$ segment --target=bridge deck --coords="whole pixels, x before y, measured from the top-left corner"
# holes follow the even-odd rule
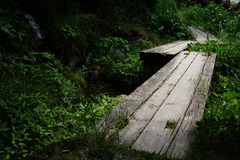
[[[119,133],[121,142],[131,145],[133,148],[176,158],[181,158],[185,156],[185,151],[189,151],[191,144],[194,140],[194,132],[196,128],[196,121],[200,120],[203,114],[214,68],[216,57],[215,53],[209,55],[203,52],[195,52],[183,51],[178,54],[169,62],[146,81],[128,96],[107,115],[100,120],[97,125],[105,127],[112,127],[119,116],[124,113],[130,117],[130,121]]]
[[[204,109],[207,95],[210,84],[212,74],[216,56],[216,53],[209,56],[205,53],[199,52],[182,52],[169,64],[175,67],[166,74],[161,74],[167,67],[155,74],[159,77],[165,77],[159,80],[161,82],[158,86],[145,102],[132,114],[131,119],[126,127],[121,130],[120,133],[121,140],[131,145],[135,148],[141,150],[158,153],[162,155],[167,153],[167,156],[179,158],[184,156],[185,151],[189,150],[189,148],[194,139],[194,130],[196,127],[196,121],[201,119]]]

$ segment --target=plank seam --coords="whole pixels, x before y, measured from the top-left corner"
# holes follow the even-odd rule
[[[189,68],[193,62],[196,58],[198,54],[196,54],[194,58],[188,66],[184,72],[178,80],[177,82],[169,93],[168,95],[163,101],[160,105],[159,107],[153,115],[149,120],[148,122],[140,133],[136,139],[132,144],[134,145],[140,136],[144,131],[153,118],[157,113],[161,107],[162,105],[166,100],[171,93],[171,91],[175,88],[177,83],[180,81],[184,74]],[[165,79],[165,82],[160,84],[158,88],[155,90],[157,90],[165,83],[168,78],[169,80],[169,78],[171,74],[167,75],[169,76]],[[171,72],[172,73],[173,73],[179,65]],[[183,60],[182,58],[182,61],[179,63],[180,65]],[[184,58],[185,59],[187,56]]]
[[[148,53],[149,51],[159,49],[157,50],[161,49],[161,47],[169,45],[174,42],[170,42],[171,43],[169,43],[155,47],[151,49],[148,49],[141,52],[146,53]],[[180,40],[176,41],[175,42],[179,42],[176,44],[181,44],[182,41]],[[150,53],[151,53],[152,52],[150,52]]]
[[[147,53],[153,54],[151,53],[159,54],[163,55],[163,56],[167,54],[168,53],[173,50],[173,48],[179,45],[181,45],[185,43],[189,44],[187,42],[191,43],[192,41],[187,40],[189,41],[185,40],[186,41],[179,41],[181,42],[174,45],[167,49],[166,48],[167,52],[166,51],[162,52],[157,50],[161,50],[162,48],[161,49],[159,45],[159,48],[151,49],[144,51],[141,52],[144,53],[146,54]],[[178,52],[179,53],[182,51]]]
[[[183,121],[183,117],[181,121],[181,116],[178,121],[179,122],[181,122],[177,124],[179,124],[178,127],[171,131],[171,133],[169,137],[171,137],[171,135],[174,135],[170,143],[169,144],[167,149],[165,153],[167,153],[168,150],[172,142],[176,136],[179,131],[180,127],[181,129],[180,125],[181,126]],[[200,53],[199,51],[198,54],[197,53],[194,59],[185,71],[184,73],[186,72],[187,72],[187,71],[196,58]],[[157,154],[160,154],[162,151],[164,147],[167,142],[168,141],[165,141],[160,150]],[[175,86],[177,85],[180,80],[181,80],[184,75],[185,74],[183,74],[179,80],[176,84]],[[186,109],[187,111],[189,107],[192,102],[192,98],[187,109]],[[194,96],[196,89],[195,90],[192,97]],[[206,60],[203,67],[203,69],[206,63]],[[200,80],[202,76],[201,74],[200,78]],[[185,116],[186,112],[185,114],[184,112],[184,118]],[[198,84],[197,85],[198,87]]]
[[[192,98],[186,110],[183,115],[184,115],[182,119],[181,117],[180,123],[176,131],[174,136],[169,144],[168,149],[167,147],[166,153],[168,152],[170,147],[175,139],[175,138],[178,134],[178,133],[182,127],[181,127],[183,123],[185,116],[186,118],[186,113],[188,112],[191,105],[192,105],[193,99],[194,98]],[[194,97],[201,81],[203,76],[203,72],[207,63],[207,62],[209,58],[210,57],[208,57],[204,64],[204,66],[203,66],[200,78],[194,92],[193,97]],[[170,154],[171,155],[174,150],[175,149],[173,149]]]
[[[169,78],[171,74],[175,71],[182,62],[185,58],[186,59],[187,56],[185,56],[178,64],[172,71],[172,72],[169,73],[163,81],[150,95],[138,106],[134,112],[133,111],[131,115],[130,116],[131,118],[132,114],[133,116],[135,112],[140,108],[141,108],[141,107],[145,102],[149,100],[149,99],[162,85],[166,83],[166,82]],[[175,84],[174,88],[176,86]]]

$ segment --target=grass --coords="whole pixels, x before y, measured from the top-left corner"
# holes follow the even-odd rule
[[[178,121],[172,120],[168,120],[166,124],[165,128],[171,129],[175,129],[177,127],[178,123]]]
[[[240,66],[238,62],[240,57],[239,49],[240,33],[236,26],[238,22],[238,16],[239,12],[231,13],[227,12],[223,7],[210,2],[210,5],[205,8],[201,8],[200,6],[196,6],[190,7],[183,11],[181,13],[184,22],[190,25],[199,25],[210,32],[211,32],[218,36],[225,44],[218,44],[212,41],[208,41],[208,43],[203,45],[197,44],[189,47],[190,50],[204,51],[210,54],[214,52],[218,54],[215,66],[215,72],[213,78],[206,108],[204,114],[204,116],[201,121],[197,123],[199,127],[197,131],[197,139],[192,152],[188,155],[187,159],[235,159],[239,159],[240,157],[238,152],[240,148],[239,134],[240,122],[238,117],[240,116],[240,96],[239,92],[240,88],[239,81],[240,74],[239,70]],[[209,18],[211,17],[217,17],[215,18]]]
[[[159,154],[150,153],[143,151],[136,150],[127,145],[121,144],[118,141],[118,134],[114,134],[110,136],[108,136],[107,132],[100,132],[96,130],[80,135],[74,139],[64,140],[60,142],[54,143],[51,144],[36,154],[26,157],[25,160],[36,159],[34,160],[47,159],[53,160],[58,159],[64,159],[68,160],[77,159],[134,159],[138,160],[139,159],[146,160],[150,159],[157,160],[173,160],[173,159],[158,155]]]
[[[118,130],[120,130],[125,127],[128,123],[130,118],[129,117],[127,113],[123,113],[119,115],[118,118],[115,123],[114,128]]]

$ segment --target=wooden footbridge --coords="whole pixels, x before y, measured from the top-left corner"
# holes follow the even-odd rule
[[[119,115],[126,114],[130,117],[129,123],[124,128],[119,131],[120,139],[121,143],[130,145],[136,149],[168,156],[175,158],[183,158],[186,152],[191,149],[191,145],[194,141],[196,125],[196,121],[200,120],[202,117],[214,68],[216,57],[215,53],[208,55],[207,53],[194,51],[190,53],[187,49],[187,45],[190,43],[205,42],[209,39],[220,41],[213,36],[208,34],[200,28],[194,27],[189,27],[197,41],[178,41],[157,47],[141,52],[141,57],[146,65],[150,65],[153,61],[153,66],[161,62],[161,58],[171,57],[171,60],[161,68],[133,92],[128,96],[107,115],[100,120],[97,125],[111,128],[116,121]]]

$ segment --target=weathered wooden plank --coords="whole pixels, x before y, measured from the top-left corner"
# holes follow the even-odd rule
[[[167,44],[156,47],[140,52],[140,59],[144,61],[144,79],[146,79],[148,78],[155,73],[160,69],[172,59],[174,58],[174,56],[184,50],[186,50],[189,43],[195,43],[194,41],[186,40],[180,40],[178,41],[172,42]]]
[[[200,82],[200,85],[198,86],[197,93],[195,96],[196,99],[198,99],[198,101],[194,99],[193,98],[193,102],[195,101],[196,103],[192,105],[199,107],[198,108],[198,113],[196,119],[196,120],[200,120],[201,119],[203,115],[206,102],[206,100],[208,97],[208,93],[210,86],[212,77],[214,70],[215,63],[217,55],[216,53],[212,53],[211,56],[209,56],[207,63],[204,69],[202,78]],[[194,106],[193,108],[195,108]]]
[[[158,89],[141,107],[138,111],[136,111],[127,126],[119,132],[122,141],[124,141],[130,144],[131,143],[136,141],[136,140],[142,132],[145,127],[149,122],[155,114],[158,109],[159,109],[161,105],[165,100],[168,96],[169,94],[175,86],[175,85],[179,80],[191,64],[194,59],[196,58],[197,54],[197,52],[193,52],[185,58],[176,68],[168,78],[162,83]],[[183,52],[179,54],[183,54],[187,52]]]
[[[206,43],[207,39],[206,37],[208,37],[204,34],[200,34],[200,31],[199,33],[196,27],[189,26],[188,28],[191,30],[193,36],[196,40],[197,41],[200,43]]]
[[[173,131],[174,130],[165,128],[167,121],[170,120],[179,121],[182,117],[190,103],[194,93],[195,89],[194,89],[198,83],[202,70],[208,56],[204,56],[201,54],[199,54],[182,77],[161,107],[144,130],[133,146],[134,148],[147,151],[152,152],[163,154],[167,151],[168,146],[167,142]]]
[[[203,30],[202,28],[194,26],[188,26],[188,27],[191,31],[193,36],[198,42],[202,44],[207,42],[209,40],[214,40],[220,43],[224,43],[218,39],[213,35]]]
[[[164,50],[165,50],[172,47],[182,43],[184,42],[181,40],[176,41],[172,42],[162,45],[149,49],[142,51],[144,53],[160,53],[157,51],[161,50],[159,51]]]
[[[199,27],[195,27],[195,28],[199,33],[200,34],[204,35],[207,40],[211,40],[220,41],[220,40],[210,33],[205,31],[204,29],[198,26]]]
[[[135,112],[136,109],[145,101],[149,98],[149,97],[159,86],[175,69],[187,55],[186,55],[184,51],[183,53],[178,55],[167,64],[160,70],[155,74],[152,76],[139,87],[127,97],[122,102],[112,109],[109,113],[99,120],[96,125],[98,127],[102,126],[104,127],[111,126],[114,121],[118,118],[119,114],[124,113],[130,115]]]
[[[175,55],[180,52],[186,49],[187,49],[187,45],[190,43],[194,43],[194,41],[186,40],[182,41],[178,40],[180,41],[177,41],[163,45],[146,50],[141,52],[140,55],[145,56],[142,54],[150,54],[154,53],[164,55]]]
[[[177,134],[173,133],[175,137],[173,138],[171,144],[167,147],[169,147],[166,154],[167,156],[177,158],[184,158],[186,152],[189,151],[192,146],[193,141],[194,143],[195,135],[195,130],[189,128],[192,128],[194,125],[194,129],[196,125],[196,121],[190,117],[186,117],[186,119],[185,117],[182,125],[181,123],[181,127],[179,127]]]
[[[215,53],[210,56],[209,57],[203,70],[203,72],[202,76],[195,93],[189,108],[185,114],[183,121],[178,132],[176,136],[169,146],[167,153],[168,156],[178,158],[183,158],[185,154],[185,151],[189,151],[191,147],[191,144],[194,142],[196,125],[196,121],[201,119],[201,118],[203,114],[210,85],[214,67],[215,62],[217,53],[216,55]]]
[[[171,144],[174,139],[175,141],[175,139],[179,132],[179,128],[182,127],[181,129],[185,130],[186,128],[186,126],[182,126],[182,122],[185,117],[186,113],[186,112],[189,108],[189,106],[186,106],[186,110],[184,114],[183,114],[179,120],[179,124],[175,130],[174,129],[172,133],[171,134],[171,135],[165,143],[165,145],[161,152],[161,154],[165,154],[168,150],[169,149],[169,145]],[[188,149],[189,146],[190,148],[190,143],[186,143],[188,141],[182,140],[184,139],[179,139],[178,141],[178,145],[182,150],[182,152],[176,152],[175,157],[179,156],[183,156],[185,152],[183,151]],[[186,130],[185,135],[182,135],[186,137],[184,138],[188,138],[189,142],[190,142],[192,138],[193,139],[194,132],[189,130]],[[187,125],[194,125],[196,124],[195,120],[194,122],[192,121],[188,121]],[[204,55],[207,56],[207,54],[205,53],[201,53],[204,57]],[[200,80],[202,74],[203,73],[199,74],[200,76]],[[191,100],[191,104],[193,101],[194,100]],[[195,91],[194,89],[196,88],[193,88],[193,91]]]
[[[197,43],[194,41],[184,41],[184,42],[180,44],[167,49],[162,51],[161,52],[162,55],[175,55],[180,52],[187,49],[188,45],[188,44],[193,43]]]

